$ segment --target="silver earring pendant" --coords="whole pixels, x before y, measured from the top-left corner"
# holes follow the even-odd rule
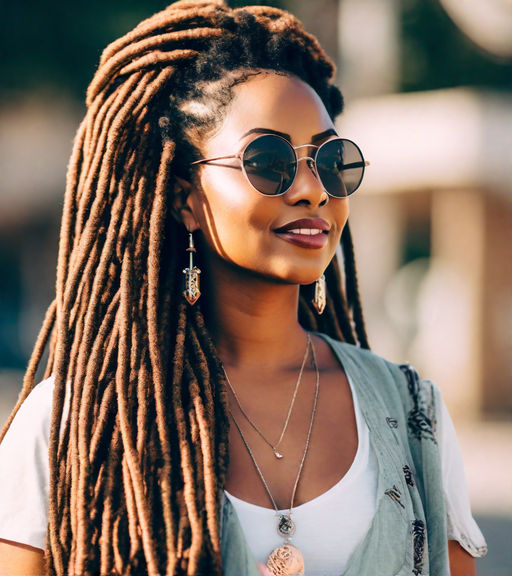
[[[189,246],[186,251],[189,252],[189,266],[182,271],[185,275],[185,287],[183,293],[184,296],[190,305],[194,305],[200,296],[201,294],[199,284],[199,275],[202,271],[194,265],[193,255],[196,251],[194,244],[192,232],[189,232]]]
[[[325,308],[326,304],[326,284],[325,277],[322,273],[322,275],[315,283],[315,288],[314,297],[312,303],[318,315],[322,314]]]

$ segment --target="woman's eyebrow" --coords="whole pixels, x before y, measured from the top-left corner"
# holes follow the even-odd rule
[[[319,141],[324,139],[329,136],[339,136],[334,128],[329,128],[323,132],[315,135],[311,138],[311,143],[315,143]]]
[[[265,134],[274,134],[280,136],[289,141],[291,141],[291,137],[287,134],[279,131],[268,128],[253,128],[248,131],[241,136],[240,140],[249,135],[254,133]]]
[[[287,140],[291,143],[291,137],[289,134],[268,128],[257,127],[249,130],[240,137],[240,140],[249,135],[254,133],[265,134],[274,134],[282,137]],[[311,143],[314,143],[332,135],[337,136],[337,134],[334,128],[330,128],[320,133],[315,135],[311,139]]]

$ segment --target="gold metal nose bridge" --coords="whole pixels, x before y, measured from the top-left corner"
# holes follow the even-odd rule
[[[298,146],[292,148],[297,151],[298,150],[304,148],[313,148],[318,149],[319,147],[315,145],[311,144],[306,144]],[[315,159],[311,156],[306,156],[298,157],[300,156],[296,153],[297,158],[297,162],[298,162],[302,160],[308,160],[314,161]]]
[[[315,145],[311,144],[306,144],[294,147],[293,148],[296,154],[297,162],[297,170],[298,168],[299,161],[306,160],[309,168],[316,178],[320,180],[320,178],[316,166],[316,159],[313,157],[308,155],[299,157],[297,150],[304,148],[313,148],[318,149],[319,147]]]

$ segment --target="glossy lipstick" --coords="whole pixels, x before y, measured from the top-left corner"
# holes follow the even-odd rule
[[[330,225],[325,220],[318,218],[304,218],[287,223],[273,231],[283,240],[304,248],[314,249],[318,249],[322,248],[326,245],[328,233],[330,229]]]

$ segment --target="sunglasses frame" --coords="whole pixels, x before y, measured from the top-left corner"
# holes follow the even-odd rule
[[[329,197],[336,198],[345,198],[353,194],[360,186],[364,176],[366,166],[369,166],[369,162],[365,160],[361,150],[357,144],[351,140],[340,137],[332,138],[324,142],[320,145],[308,144],[294,146],[285,138],[276,134],[264,133],[251,140],[236,154],[222,156],[194,161],[189,165],[211,164],[218,161],[228,159],[238,159],[245,177],[251,186],[259,193],[267,197],[281,196],[287,192],[293,185],[297,176],[299,162],[303,160],[308,160],[308,166],[313,172],[325,191]],[[269,136],[283,141],[293,151],[295,158],[295,171],[292,180],[287,188],[278,193],[272,194],[266,194],[257,189],[251,181],[246,171],[243,159],[246,149],[252,144],[261,138]],[[358,168],[362,169],[361,176],[358,183],[351,192],[344,196],[337,196],[330,193],[325,187],[319,174],[317,169],[316,158],[321,148],[329,143],[334,141],[338,141],[347,142],[353,145],[359,153],[361,160],[360,162],[354,162],[344,166],[344,169]],[[296,151],[303,148],[314,148],[316,151],[313,156],[304,156],[299,158]],[[236,166],[231,166],[224,164],[216,164],[219,166],[234,168],[239,168]]]

